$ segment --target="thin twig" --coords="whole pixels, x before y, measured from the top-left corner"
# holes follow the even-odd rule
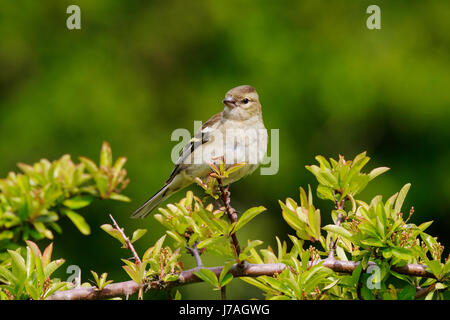
[[[119,226],[111,214],[109,215],[114,224],[115,228],[119,231],[123,238],[126,244],[127,249],[129,249],[132,253],[134,257],[135,262],[138,267],[140,266],[142,262],[137,253],[129,238],[127,237],[122,228],[119,227]],[[139,286],[138,293],[138,298],[139,300],[143,300],[143,285],[142,283],[137,285]],[[142,281],[144,280],[143,278]]]
[[[222,287],[221,288],[221,300],[225,300],[227,299],[226,296],[226,286]]]
[[[337,244],[338,239],[337,235],[335,239],[334,238],[334,237],[331,238],[330,249],[328,257],[330,259],[335,259],[335,252]],[[345,204],[345,197],[340,203],[337,199],[336,196],[335,191],[333,191],[333,195],[335,202],[335,206],[337,210],[341,210],[344,208]],[[339,211],[335,225],[340,226],[343,216]]]
[[[429,286],[425,288],[417,288],[417,290],[414,299],[419,299],[427,295],[428,295],[428,293],[434,290],[436,285],[436,283],[434,283]]]
[[[115,228],[120,232],[122,236],[125,241],[127,247],[132,253],[135,260],[138,265],[142,263],[134,247],[129,239],[124,232],[122,228],[120,228],[116,221],[114,219],[112,215],[111,214],[109,215],[114,224]]]
[[[328,258],[331,259],[335,259],[335,252],[337,244],[338,239],[337,235],[335,239],[331,238],[331,241],[329,254]],[[335,225],[338,226],[340,226],[343,216],[341,213],[338,213],[337,220]]]
[[[357,286],[356,290],[358,299],[360,300],[364,300],[363,296],[362,295],[362,286],[361,277],[358,278]]]
[[[225,207],[225,211],[231,223],[236,223],[237,221],[237,215],[235,210],[231,207],[230,203],[231,199],[230,196],[229,187],[225,188],[223,185],[222,180],[221,178],[216,178],[220,192],[221,196],[221,199]],[[237,238],[236,233],[232,233],[231,236],[231,243],[236,260],[238,264],[242,263],[239,257],[241,251],[239,242]]]
[[[200,253],[197,247],[198,242],[195,242],[193,246],[194,247],[190,247],[186,246],[187,251],[194,257],[196,262],[197,268],[203,267],[203,264],[200,255]]]

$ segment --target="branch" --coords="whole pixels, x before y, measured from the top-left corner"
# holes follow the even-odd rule
[[[227,300],[226,295],[226,286],[222,287],[221,288],[221,300]]]
[[[141,261],[134,247],[129,239],[125,234],[122,228],[119,227],[119,226],[111,214],[109,215],[114,224],[115,228],[120,232],[122,236],[125,241],[127,247],[132,253],[137,264],[141,264]]]
[[[106,299],[121,296],[127,296],[138,292],[140,287],[138,284],[133,281],[127,281],[125,282],[113,283],[106,286],[101,290],[96,290],[96,288],[77,288],[65,291],[59,291],[47,298],[47,300],[85,300]],[[272,276],[276,273],[280,273],[284,270],[285,266],[284,264],[236,264],[231,267],[229,271],[234,277],[256,277],[264,275]],[[146,289],[165,290],[175,287],[203,281],[195,275],[194,272],[199,270],[199,267],[183,271],[179,275],[178,280],[167,283],[163,289],[161,285],[161,282],[157,281],[150,282],[146,284]],[[214,272],[216,276],[220,276],[223,266],[206,268]]]
[[[133,281],[125,281],[127,282],[113,283],[108,285],[102,290],[98,290],[94,287],[90,288],[77,288],[65,291],[59,291],[46,299],[51,300],[83,300],[106,299],[121,296],[128,296],[138,292],[142,287]],[[229,271],[234,277],[247,277],[272,276],[276,274],[280,274],[286,267],[283,263],[269,264],[249,264],[244,262],[232,266]],[[162,286],[160,281],[155,281],[145,284],[145,289],[156,290],[166,290],[172,288],[189,284],[201,282],[202,280],[195,276],[194,272],[199,270],[199,267],[183,271],[179,275],[178,281],[169,282]],[[324,260],[317,260],[310,262],[310,267],[323,261],[323,266],[331,269],[336,272],[343,273],[352,273],[360,262],[332,260],[334,259],[326,259]],[[417,264],[411,264],[401,267],[392,266],[392,270],[402,274],[413,276],[422,277],[435,278],[433,274],[427,271],[425,265]],[[222,266],[206,268],[214,272],[218,277],[223,269]],[[375,263],[368,263],[370,265]]]
[[[419,299],[427,295],[428,295],[428,293],[435,289],[436,284],[434,283],[429,286],[425,288],[418,288],[415,295],[414,299]]]
[[[187,251],[195,258],[196,264],[198,268],[203,267],[203,264],[200,255],[200,253],[197,247],[197,242],[195,242],[192,248],[187,246],[186,247]]]
[[[235,211],[231,206],[230,203],[231,199],[230,196],[229,187],[226,188],[223,186],[222,179],[218,177],[216,179],[218,183],[218,185],[221,195],[221,199],[225,207],[225,211],[231,223],[236,223],[237,221],[237,215]],[[232,233],[231,238],[231,243],[236,260],[238,264],[242,264],[239,258],[239,256],[241,252],[239,241],[238,241],[236,233]]]
[[[134,257],[135,262],[138,268],[140,266],[142,262],[137,253],[129,238],[127,237],[122,228],[119,227],[119,226],[111,214],[109,215],[114,224],[115,228],[119,231],[123,238],[126,244],[126,246],[132,253]],[[138,299],[141,300],[143,299],[143,293],[144,293],[142,284],[138,284]]]
[[[335,252],[338,239],[337,235],[335,239],[334,240],[332,236],[331,240],[330,249],[328,257],[330,259],[334,259]],[[335,206],[337,210],[343,209],[345,204],[345,197],[339,204],[339,202],[336,197],[335,191],[333,191],[333,195],[335,202]],[[343,217],[341,213],[338,213],[336,224],[338,226],[340,226],[341,222]]]

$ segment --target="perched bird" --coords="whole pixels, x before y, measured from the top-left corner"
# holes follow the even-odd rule
[[[224,108],[222,112],[216,114],[206,121],[182,151],[169,178],[161,189],[142,205],[131,217],[136,218],[144,218],[171,195],[193,183],[197,177],[205,181],[211,171],[209,163],[218,163],[218,159],[223,157],[227,166],[237,163],[246,163],[244,167],[233,173],[222,182],[225,186],[253,172],[262,161],[267,149],[268,134],[262,119],[262,112],[258,94],[252,86],[242,85],[228,91],[223,100]]]

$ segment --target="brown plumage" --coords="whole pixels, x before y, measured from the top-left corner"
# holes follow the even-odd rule
[[[227,92],[223,101],[225,110],[216,114],[203,124],[199,131],[195,133],[194,138],[184,147],[181,155],[177,161],[169,178],[161,189],[141,206],[132,216],[132,218],[144,218],[169,196],[193,183],[196,177],[205,179],[211,171],[209,164],[219,157],[232,149],[233,155],[236,154],[236,162],[247,162],[248,164],[226,180],[225,184],[233,182],[254,171],[262,160],[267,148],[267,131],[264,126],[258,94],[252,86],[244,85],[232,89]],[[237,132],[243,132],[242,141],[233,141],[233,145],[224,144],[224,137],[227,137],[227,132]],[[247,149],[256,150],[257,154],[253,155],[258,163],[250,163]],[[246,136],[246,132],[257,133],[256,140],[253,135]],[[194,162],[200,156],[200,163]],[[227,164],[231,164],[226,158]],[[210,156],[215,153],[215,157]]]

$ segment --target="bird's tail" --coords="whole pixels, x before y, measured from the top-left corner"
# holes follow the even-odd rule
[[[168,189],[169,185],[170,184],[166,184],[155,194],[149,199],[138,209],[132,214],[131,218],[144,218],[150,213],[163,201],[171,194]]]

